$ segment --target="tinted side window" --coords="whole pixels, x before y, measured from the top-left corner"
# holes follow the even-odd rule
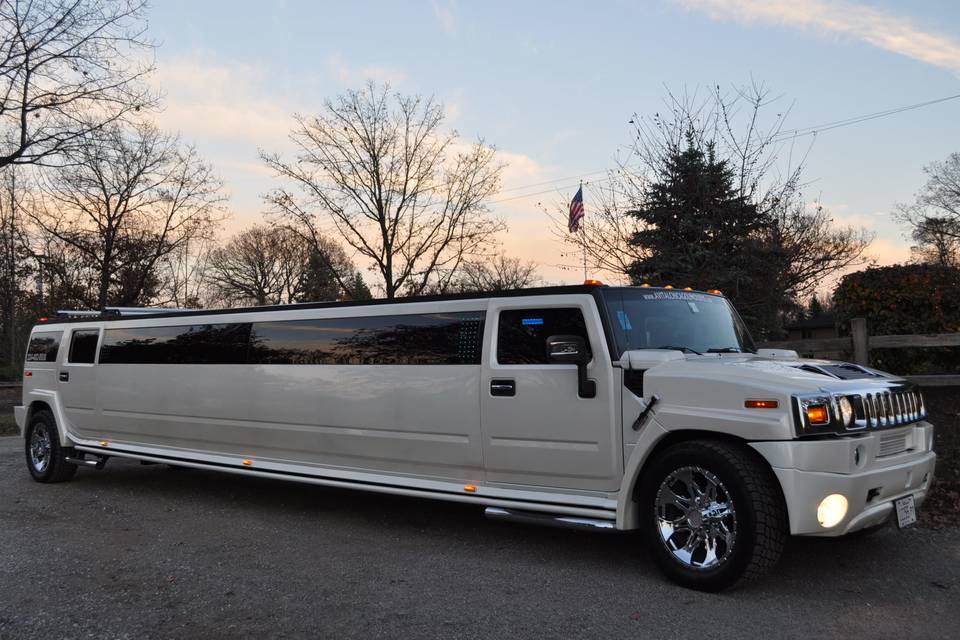
[[[100,364],[245,364],[250,328],[249,322],[164,327],[145,327],[106,329],[101,349]]]
[[[61,332],[35,332],[31,338],[28,347],[25,360],[28,362],[56,362],[61,336]]]
[[[423,365],[480,364],[483,312],[447,313],[326,319],[254,323],[252,331],[249,362],[257,364]]]
[[[70,340],[70,347],[68,355],[68,362],[73,363],[94,363],[99,335],[99,329],[90,329],[88,330],[76,330],[72,332]]]
[[[497,361],[501,364],[547,364],[546,351],[546,339],[553,335],[574,335],[581,336],[587,344],[588,358],[591,352],[583,314],[579,308],[548,308],[541,309],[505,310],[500,312],[497,347]]]

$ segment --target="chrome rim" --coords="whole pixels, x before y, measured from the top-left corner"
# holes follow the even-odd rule
[[[700,467],[688,466],[674,470],[662,481],[656,496],[657,529],[662,542],[673,557],[686,567],[697,569],[708,569],[718,566],[728,559],[736,543],[737,519],[732,498],[723,484],[714,474]]]
[[[42,473],[46,470],[50,463],[52,446],[50,436],[47,429],[43,425],[39,425],[33,431],[30,443],[30,458],[31,464],[36,472]]]

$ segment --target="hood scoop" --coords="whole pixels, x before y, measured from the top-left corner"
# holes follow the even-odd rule
[[[859,365],[851,363],[823,364],[816,364],[806,363],[796,368],[802,370],[827,376],[832,378],[845,380],[866,379],[876,378],[881,376]]]

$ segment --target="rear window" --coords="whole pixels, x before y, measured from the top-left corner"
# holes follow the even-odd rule
[[[61,336],[61,332],[36,332],[31,337],[28,347],[26,357],[26,362],[56,362]]]
[[[499,364],[547,364],[546,343],[547,338],[554,335],[573,335],[582,337],[587,345],[588,359],[591,352],[583,314],[579,308],[534,308],[528,309],[501,311],[499,318],[497,360]]]

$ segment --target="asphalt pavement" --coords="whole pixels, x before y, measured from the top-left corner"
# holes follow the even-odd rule
[[[666,582],[635,535],[580,532],[484,520],[479,507],[326,488],[112,459],[103,471],[81,469],[72,483],[36,485],[25,470],[20,439],[6,436],[0,446],[0,638],[510,638],[870,638],[960,638],[960,529],[887,529],[857,540],[794,539],[773,574],[747,587],[717,596],[689,591]]]

